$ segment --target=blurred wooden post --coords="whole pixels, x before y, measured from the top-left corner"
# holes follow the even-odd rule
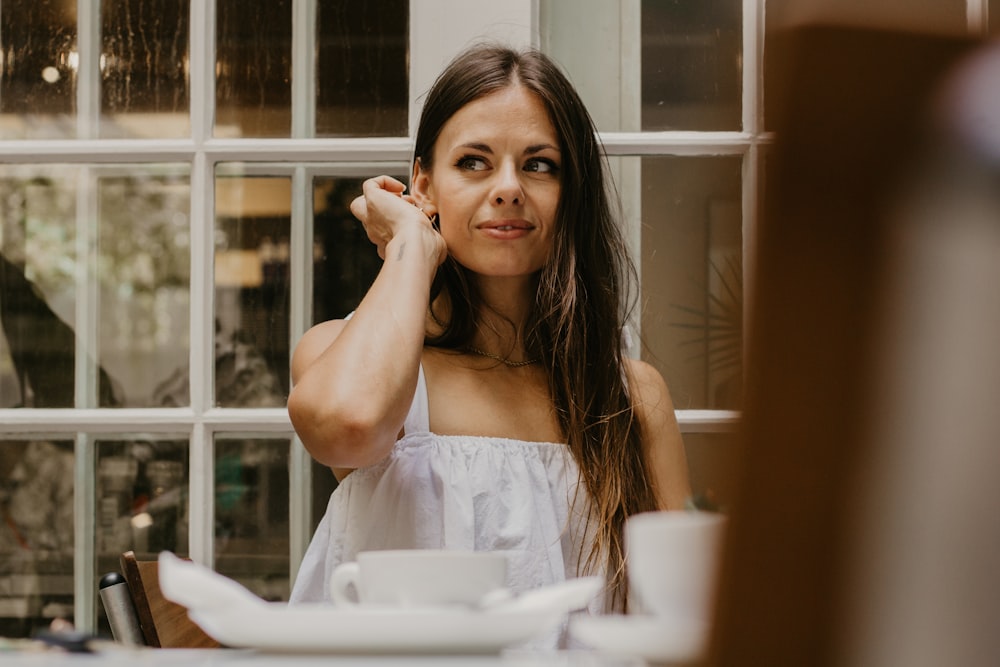
[[[859,468],[872,444],[869,410],[879,402],[870,382],[875,363],[879,300],[887,266],[887,206],[921,144],[920,119],[943,72],[971,45],[964,40],[830,26],[811,26],[770,37],[768,113],[778,141],[769,155],[749,330],[746,393],[739,474],[721,579],[719,605],[710,663],[719,667],[832,665],[837,663],[845,558],[852,536],[848,508],[858,489]]]

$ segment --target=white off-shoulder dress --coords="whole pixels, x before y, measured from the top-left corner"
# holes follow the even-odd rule
[[[588,502],[576,463],[565,444],[473,436],[440,435],[430,432],[426,384],[421,367],[414,399],[404,425],[404,435],[381,463],[352,471],[336,488],[302,562],[290,598],[291,603],[328,601],[330,573],[341,563],[352,561],[360,551],[409,548],[438,548],[503,552],[508,560],[507,585],[518,592],[547,585],[585,574],[577,566],[590,550],[584,518]],[[601,612],[604,598],[601,594],[591,604],[592,613]]]

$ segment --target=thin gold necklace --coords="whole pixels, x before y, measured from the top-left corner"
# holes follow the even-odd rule
[[[490,352],[473,347],[467,346],[464,351],[468,352],[494,360],[500,362],[509,367],[521,367],[531,365],[539,362],[541,360],[537,358],[520,361],[513,361]]]

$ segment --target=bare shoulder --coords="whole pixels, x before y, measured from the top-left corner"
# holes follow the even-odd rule
[[[344,328],[347,320],[330,320],[317,324],[306,331],[296,346],[292,357],[291,372],[293,384],[297,381],[305,371],[329,346],[340,334]]]
[[[674,406],[666,382],[658,370],[646,362],[631,359],[626,361],[626,366],[632,398],[643,433],[644,447],[661,509],[681,509],[690,495],[687,462],[682,438],[674,411]]]
[[[626,359],[626,366],[629,384],[636,407],[643,413],[650,411],[666,411],[672,415],[674,408],[666,382],[658,370],[649,363],[636,359]]]

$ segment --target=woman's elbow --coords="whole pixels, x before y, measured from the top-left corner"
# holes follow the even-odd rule
[[[366,415],[364,411],[349,408],[341,409],[329,406],[319,410],[312,402],[300,399],[293,390],[288,401],[288,413],[292,425],[303,444],[312,457],[327,467],[355,468],[373,464],[385,456],[388,450],[382,444],[384,439],[378,421]]]

